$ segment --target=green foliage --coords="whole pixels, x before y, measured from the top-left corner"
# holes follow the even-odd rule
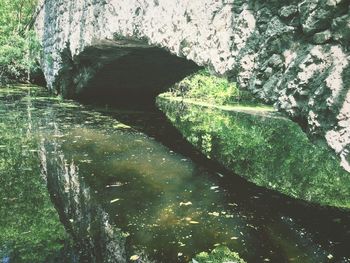
[[[25,31],[32,22],[33,14],[37,4],[37,0],[2,0],[0,3],[0,29],[1,35],[9,35],[15,32],[20,33]]]
[[[31,106],[28,100],[27,107],[27,113],[10,109],[3,103],[0,104],[0,112],[6,111],[6,114],[0,114],[0,215],[0,259],[10,256],[11,262],[47,262],[47,258],[58,253],[62,247],[66,236],[64,229],[60,223],[57,213],[50,200],[45,181],[41,176],[40,163],[38,156],[38,142],[31,134],[32,125],[39,125],[32,122],[31,117]],[[5,96],[11,97],[16,95],[0,89],[0,97]],[[19,105],[14,104],[10,107],[16,107]]]
[[[313,145],[297,124],[278,115],[264,112],[224,111],[214,108],[195,105],[184,101],[180,102],[174,99],[163,97],[159,97],[157,101],[160,108],[165,112],[167,116],[182,133],[185,138],[209,157],[219,161],[227,168],[242,176],[258,185],[277,190],[290,196],[321,204],[342,207],[350,208],[350,175],[339,166],[340,161],[329,148]]]
[[[238,253],[230,251],[230,249],[224,246],[221,246],[214,249],[213,249],[211,253],[203,252],[199,253],[192,261],[192,263],[218,263],[231,262],[240,263],[244,263],[246,262],[242,259],[241,259]]]
[[[235,83],[229,82],[226,78],[214,76],[210,74],[207,70],[201,70],[196,73],[189,76],[184,79],[173,87],[169,93],[164,94],[172,97],[176,97],[180,96],[197,100],[204,100],[207,102],[222,105],[236,103],[249,102],[253,101],[252,96],[246,91],[239,90]]]
[[[40,46],[31,27],[34,20],[35,9],[37,1],[35,0],[2,0],[0,3],[0,84],[11,82],[21,82],[28,81],[30,73],[36,70],[38,66],[38,61],[40,53]]]

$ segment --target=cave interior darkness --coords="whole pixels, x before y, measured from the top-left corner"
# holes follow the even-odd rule
[[[187,76],[197,71],[201,68],[193,62],[176,56],[171,54],[167,51],[160,48],[147,46],[146,48],[136,48],[130,49],[119,56],[114,55],[115,59],[110,59],[98,70],[94,76],[79,93],[77,99],[82,102],[87,104],[104,105],[126,109],[149,109],[155,107],[155,97],[159,94],[168,90],[171,86],[180,81]],[[104,55],[96,53],[94,56],[87,56],[90,64],[96,63],[97,59],[102,59],[109,56],[105,49]],[[113,58],[112,52],[109,57]]]

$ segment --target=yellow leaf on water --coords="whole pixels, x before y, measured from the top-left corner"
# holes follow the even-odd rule
[[[130,257],[131,262],[132,261],[135,261],[139,259],[141,257],[137,255],[134,255]]]
[[[220,214],[217,212],[210,212],[207,214],[212,215],[218,217]]]
[[[113,128],[122,129],[130,129],[131,127],[127,125],[121,123],[117,123],[119,124],[113,125]]]

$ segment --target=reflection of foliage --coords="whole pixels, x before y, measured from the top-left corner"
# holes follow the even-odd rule
[[[169,93],[163,94],[166,96],[180,96],[200,100],[204,98],[209,102],[219,104],[221,105],[226,104],[251,101],[253,100],[252,96],[250,95],[248,91],[239,90],[235,83],[229,82],[226,78],[213,76],[206,70],[202,70],[198,72],[187,77],[180,82],[175,85]]]
[[[230,251],[230,249],[226,247],[222,246],[221,246],[212,250],[210,254],[206,252],[202,252],[197,255],[192,261],[194,263],[217,263],[228,262],[245,263],[245,261],[239,257],[239,254],[235,252]]]
[[[0,111],[6,110],[6,114],[1,114],[0,129],[0,198],[1,202],[0,209],[0,259],[4,257],[10,256],[11,262],[47,262],[47,258],[55,255],[62,247],[62,242],[65,238],[65,233],[63,228],[60,224],[56,211],[51,203],[44,180],[40,175],[40,163],[37,154],[38,145],[30,133],[31,125],[34,125],[28,117],[23,111],[11,110],[4,108],[4,104],[0,104]]]
[[[350,207],[350,176],[339,165],[339,159],[327,148],[312,144],[296,124],[286,119],[274,116],[265,116],[250,114],[242,112],[228,112],[206,107],[197,106],[192,104],[184,104],[188,107],[179,107],[179,103],[163,97],[158,97],[158,104],[168,117],[190,142],[211,158],[218,160],[225,166],[258,185],[278,190],[293,197],[300,198],[326,205],[332,205],[342,207]],[[211,150],[208,154],[208,138],[211,138]]]
[[[205,134],[201,136],[201,139],[202,143],[201,147],[204,153],[206,153],[208,156],[211,152],[212,148],[212,139],[210,134]]]

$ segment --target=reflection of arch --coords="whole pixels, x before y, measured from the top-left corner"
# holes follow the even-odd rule
[[[79,256],[83,261],[92,262],[125,262],[126,258],[124,244],[124,239],[120,230],[112,226],[109,222],[109,216],[100,206],[91,200],[90,188],[87,186],[79,175],[78,167],[73,162],[69,162],[65,159],[64,154],[50,143],[46,143],[41,146],[40,156],[44,175],[46,177],[51,198],[59,214],[60,218],[66,229],[73,238],[77,246]]]

